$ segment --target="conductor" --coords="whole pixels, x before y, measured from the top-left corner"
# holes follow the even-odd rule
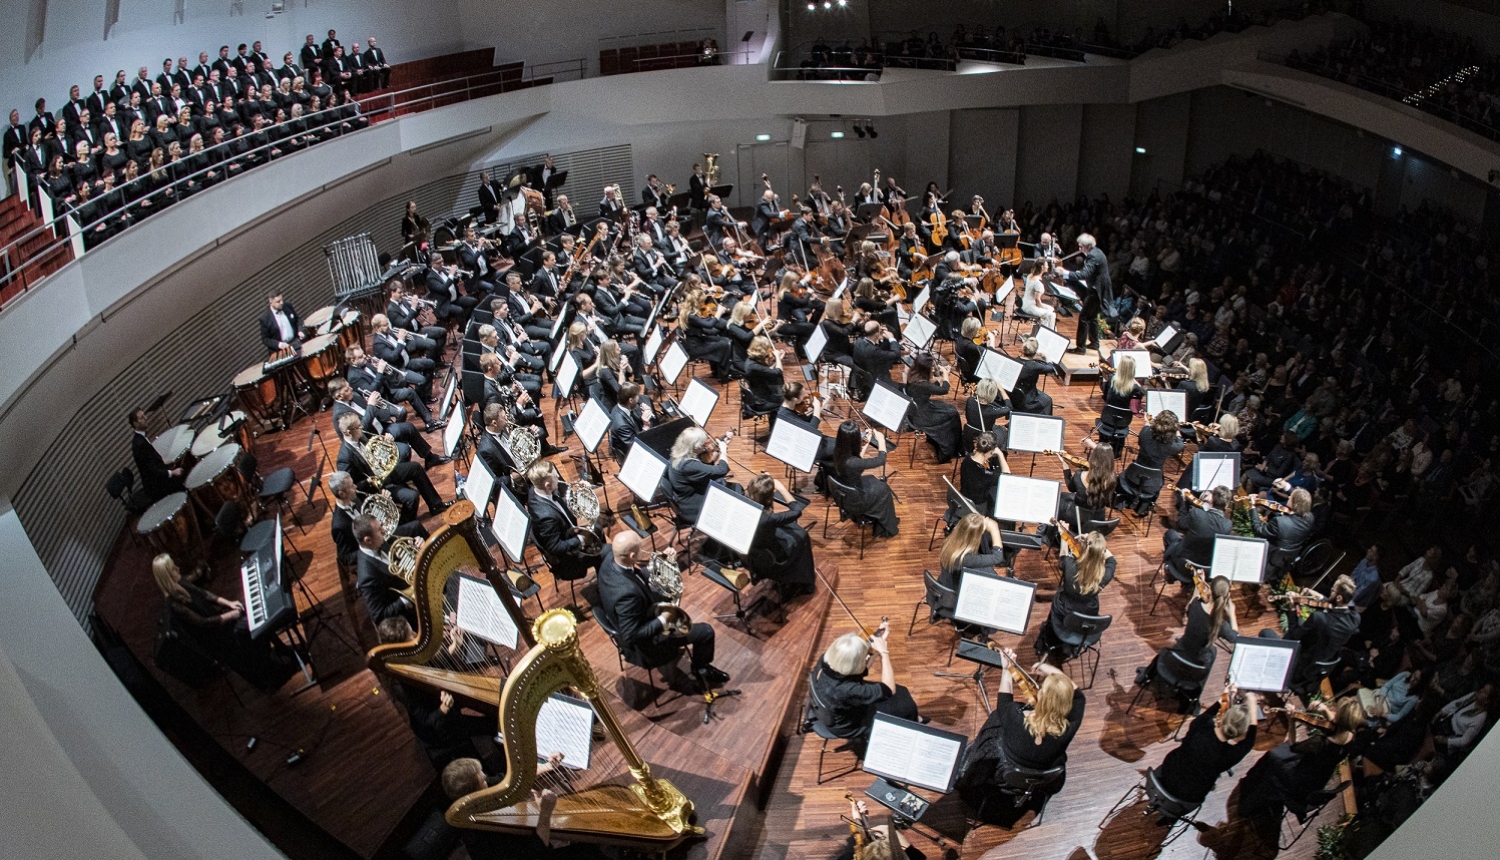
[[[1084,355],[1088,349],[1097,350],[1101,344],[1097,321],[1102,305],[1113,307],[1113,293],[1107,258],[1103,251],[1097,248],[1095,239],[1091,234],[1083,233],[1076,238],[1083,260],[1077,268],[1062,271],[1065,282],[1081,287],[1082,308],[1080,312],[1075,346],[1070,352]]]

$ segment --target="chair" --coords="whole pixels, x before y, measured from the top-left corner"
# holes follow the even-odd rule
[[[1342,659],[1339,655],[1325,661],[1314,661],[1306,671],[1295,671],[1294,676],[1289,685],[1290,689],[1305,700],[1319,693],[1322,681],[1330,675],[1341,664]]]
[[[1286,851],[1294,845],[1315,825],[1322,810],[1334,798],[1339,796],[1351,783],[1348,779],[1333,787],[1314,792],[1308,797],[1307,810],[1303,816],[1297,816],[1290,810],[1284,811],[1278,834],[1278,848],[1282,851]],[[1298,824],[1288,831],[1286,819],[1289,815],[1297,818]]]
[[[1106,537],[1118,528],[1121,521],[1119,517],[1109,519],[1088,519],[1083,522],[1082,529],[1082,534],[1093,533],[1098,533]]]
[[[761,422],[767,421],[769,416],[775,413],[779,408],[779,404],[768,409],[758,409],[752,404],[750,388],[745,379],[738,380],[740,395],[740,406],[739,419],[736,426],[736,434],[743,435],[743,421],[748,418],[752,421],[752,431],[751,435],[753,452],[758,451],[758,440],[757,425]]]
[[[1129,409],[1105,403],[1100,418],[1095,420],[1095,429],[1099,436],[1101,442],[1108,442],[1112,447],[1116,456],[1120,456],[1125,442],[1130,434],[1130,426],[1134,416]]]
[[[909,638],[913,632],[917,615],[922,606],[927,606],[929,611],[928,624],[935,625],[945,621],[954,626],[954,638],[950,644],[948,663],[951,667],[953,654],[958,640],[957,629],[953,616],[957,601],[957,591],[942,584],[927,570],[923,570],[924,595],[914,606],[908,633]]]
[[[864,528],[869,526],[873,537],[873,528],[876,521],[874,516],[866,514],[861,515],[852,513],[848,510],[848,500],[856,493],[855,489],[843,483],[829,473],[825,478],[829,493],[828,502],[825,506],[824,529],[824,538],[828,538],[829,508],[836,505],[840,514],[839,521],[852,520],[856,525],[859,535],[859,559],[862,560],[866,542]]]
[[[1129,788],[1109,811],[1098,826],[1101,831],[1113,816],[1132,795],[1143,795],[1148,802],[1142,815],[1159,814],[1161,823],[1168,825],[1168,832],[1160,847],[1170,844],[1194,825],[1196,815],[1202,804],[1193,804],[1176,798],[1162,786],[1155,768],[1148,768],[1141,782]],[[1179,824],[1186,825],[1174,833],[1173,831]]]
[[[1209,658],[1206,663],[1199,663],[1189,660],[1176,651],[1168,649],[1159,652],[1156,663],[1156,674],[1152,681],[1140,686],[1125,714],[1129,714],[1143,693],[1149,688],[1159,701],[1163,687],[1167,693],[1177,696],[1184,705],[1191,704],[1183,713],[1196,714],[1199,708],[1199,698],[1214,661],[1214,651],[1208,650]]]
[[[299,485],[292,467],[282,467],[262,477],[258,472],[258,463],[254,455],[247,452],[243,454],[239,466],[240,471],[254,492],[263,510],[267,504],[274,504],[278,510],[290,515],[302,534],[307,532],[287,497],[290,491]]]
[[[811,730],[821,741],[818,761],[817,784],[821,785],[825,780],[823,764],[830,741],[843,740],[849,741],[843,748],[853,753],[855,758],[854,764],[847,770],[832,774],[826,778],[831,779],[846,775],[859,769],[862,759],[862,745],[855,740],[842,738],[829,730],[827,717],[828,709],[818,696],[815,683],[817,670],[815,668],[809,675],[809,691],[801,733]]]
[[[1103,634],[1112,622],[1112,615],[1094,616],[1070,611],[1058,622],[1049,620],[1049,628],[1053,638],[1068,652],[1066,659],[1070,660],[1074,657],[1084,655],[1086,666],[1088,653],[1094,654],[1089,683],[1082,689],[1090,689],[1096,676],[1101,656],[1100,643]]]
[[[1154,586],[1159,575],[1165,574],[1161,587],[1158,591],[1150,612],[1153,616],[1160,601],[1169,584],[1175,583],[1185,588],[1191,588],[1193,583],[1193,576],[1187,569],[1185,561],[1180,563],[1176,560],[1169,560],[1164,558],[1147,587]]]
[[[131,468],[125,467],[110,477],[105,488],[108,495],[120,503],[129,515],[138,515],[150,507],[150,501],[142,494],[137,492],[135,488],[135,477]]]
[[[1061,787],[1066,775],[1066,767],[1061,765],[1041,771],[1012,764],[1002,770],[1000,792],[1011,797],[1016,808],[1023,808],[1035,798],[1041,799],[1036,817],[1029,826],[1034,827],[1041,823],[1048,801]]]
[[[1283,565],[1272,564],[1272,573],[1278,575],[1284,571],[1290,573],[1295,581],[1309,579],[1321,573],[1331,565],[1336,551],[1333,542],[1326,538],[1311,542],[1295,557]]]

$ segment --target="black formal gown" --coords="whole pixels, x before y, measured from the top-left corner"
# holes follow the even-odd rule
[[[1247,734],[1236,743],[1229,743],[1219,739],[1214,728],[1221,704],[1216,702],[1194,719],[1179,746],[1169,752],[1156,772],[1161,784],[1172,796],[1189,804],[1201,804],[1213,789],[1219,775],[1237,765],[1254,747],[1257,729],[1252,723]]]
[[[798,521],[809,501],[801,496],[793,496],[786,511],[776,512],[769,510],[763,512],[746,559],[757,576],[772,580],[783,586],[784,590],[793,593],[811,593],[814,589],[816,577],[810,537]]]
[[[923,431],[935,451],[939,463],[946,463],[959,454],[961,438],[961,420],[956,408],[951,404],[932,397],[946,395],[951,388],[947,382],[912,381],[907,384],[907,393],[913,404],[908,416],[913,426]]]
[[[898,533],[899,519],[896,515],[892,491],[886,483],[873,475],[865,474],[868,470],[880,468],[886,461],[886,452],[879,452],[872,458],[851,458],[835,466],[834,478],[855,490],[846,501],[846,509],[852,516],[871,516],[875,520],[874,533],[877,537],[893,537]]]

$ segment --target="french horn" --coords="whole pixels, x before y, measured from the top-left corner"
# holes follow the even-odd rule
[[[400,461],[400,454],[396,442],[382,434],[372,434],[361,446],[361,453],[373,472],[373,476],[370,482],[376,488],[380,488]]]
[[[600,514],[600,504],[592,485],[586,481],[579,481],[565,485],[564,502],[569,511],[580,524],[574,528],[574,533],[581,542],[580,553],[584,555],[602,554],[603,542],[597,530],[597,525]]]
[[[388,495],[378,492],[369,494],[363,502],[360,512],[373,517],[380,523],[383,532],[387,535],[394,535],[395,531],[400,524],[401,511],[398,504]]]

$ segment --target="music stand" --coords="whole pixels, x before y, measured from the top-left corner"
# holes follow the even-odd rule
[[[1227,679],[1243,690],[1281,694],[1286,690],[1296,663],[1299,643],[1295,640],[1256,637],[1240,635],[1236,637]]]
[[[950,791],[957,777],[958,766],[967,745],[967,736],[876,712],[861,769],[879,778],[865,794],[892,811],[898,826],[908,827],[936,842],[940,838],[935,834],[922,831],[915,825],[932,803],[911,792],[910,785],[942,793]]]

